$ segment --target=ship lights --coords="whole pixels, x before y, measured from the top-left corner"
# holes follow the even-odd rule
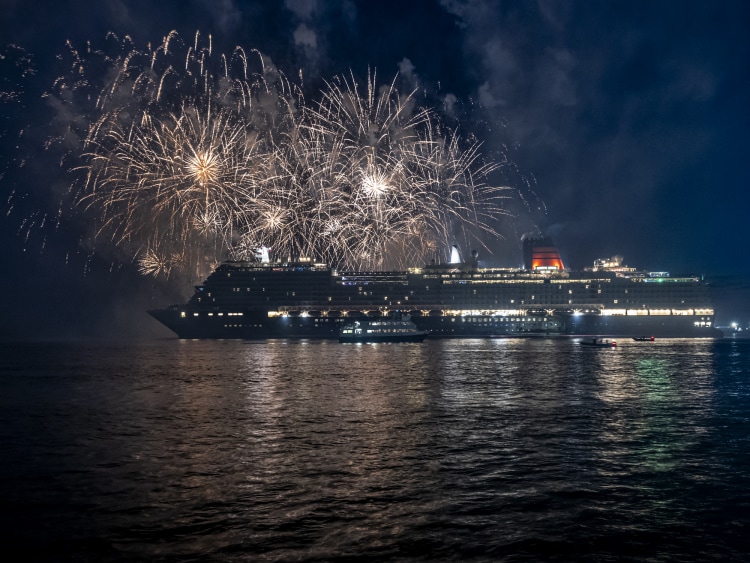
[[[534,247],[532,252],[531,269],[539,272],[548,273],[564,270],[564,266],[558,251],[555,247],[540,246],[538,247]]]
[[[617,309],[611,308],[613,309],[602,309],[601,314],[604,315],[621,315],[623,316],[627,314],[627,310],[625,309]]]

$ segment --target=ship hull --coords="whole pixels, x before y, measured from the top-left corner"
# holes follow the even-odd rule
[[[465,315],[461,316],[412,316],[413,320],[419,330],[428,333],[428,338],[473,337],[516,337],[520,338],[574,336],[639,337],[645,335],[663,338],[716,338],[722,336],[721,332],[711,327],[697,327],[687,319],[676,317],[604,317],[592,315],[548,317],[546,321],[552,328],[518,326],[488,317]],[[241,315],[230,317],[226,314],[220,316],[218,310],[209,317],[204,311],[195,316],[193,312],[175,308],[168,308],[148,311],[151,315],[183,339],[253,339],[286,338],[338,339],[341,328],[348,318],[344,317],[323,317],[301,316],[269,317],[267,311],[243,311]]]
[[[210,316],[203,312],[195,316],[190,311],[183,316],[184,310],[169,308],[148,311],[148,313],[175,333],[179,338],[188,339],[255,339],[278,338],[337,338],[344,319],[322,319],[311,317],[281,317],[269,318],[266,311],[242,311],[242,315],[236,314],[229,318],[228,313],[221,315],[217,311]]]
[[[723,335],[719,330],[708,326],[696,326],[691,318],[682,318],[678,316],[662,316],[640,317],[612,316],[604,317],[592,315],[588,316],[571,317],[566,324],[566,334],[580,336],[597,335],[619,337],[640,337],[645,334],[656,337],[665,338],[719,338]]]

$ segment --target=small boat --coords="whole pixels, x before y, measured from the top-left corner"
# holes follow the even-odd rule
[[[580,341],[580,345],[588,346],[604,348],[616,348],[616,341],[606,339],[598,338],[594,338],[590,340],[586,339]]]
[[[647,337],[643,336],[641,337],[633,337],[633,340],[636,341],[640,341],[642,342],[649,341],[653,342],[655,340],[654,336]]]
[[[384,319],[360,319],[344,325],[339,333],[339,342],[346,343],[369,342],[422,342],[426,336],[428,332],[419,330],[407,315]]]

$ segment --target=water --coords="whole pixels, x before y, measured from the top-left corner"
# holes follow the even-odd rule
[[[4,551],[19,550],[23,560],[52,561],[472,561],[742,561],[750,556],[750,341],[664,340],[653,343],[622,342],[617,350],[585,348],[570,340],[432,340],[421,344],[344,345],[325,341],[175,341],[3,345],[0,349],[0,521]]]

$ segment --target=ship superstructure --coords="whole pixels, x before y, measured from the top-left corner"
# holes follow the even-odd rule
[[[664,272],[641,272],[622,266],[619,259],[598,260],[591,269],[578,272],[565,270],[555,248],[547,244],[531,247],[526,268],[479,268],[475,253],[469,261],[433,264],[404,271],[381,272],[340,272],[313,261],[261,262],[224,262],[208,277],[187,303],[149,312],[182,338],[257,338],[284,337],[337,338],[343,324],[357,318],[384,319],[396,311],[407,313],[418,327],[432,336],[524,336],[581,335],[711,337],[719,335],[713,325],[714,316],[707,285],[697,276],[673,277]]]

